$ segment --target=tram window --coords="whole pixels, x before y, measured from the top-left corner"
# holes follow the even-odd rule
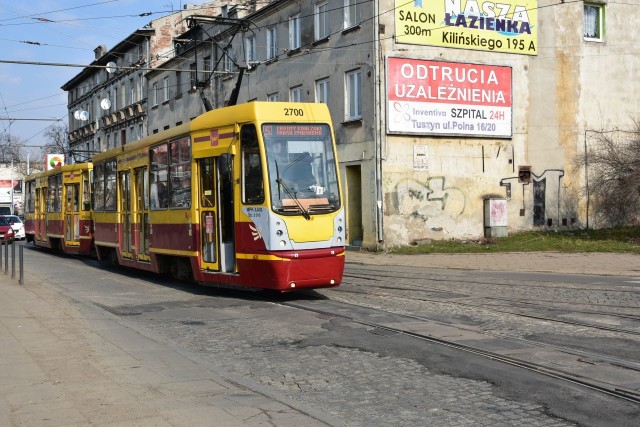
[[[114,160],[105,163],[105,200],[104,205],[105,211],[116,211],[116,188],[117,172],[116,161]]]
[[[190,139],[186,137],[170,143],[170,170],[169,168],[171,187],[171,207],[176,208],[189,208],[191,205],[191,168],[190,145]]]
[[[47,212],[61,212],[61,175],[56,175],[49,177],[48,182],[49,187],[49,191],[47,205]]]
[[[151,209],[163,209],[168,207],[167,181],[168,179],[168,161],[167,152],[168,148],[166,143],[150,148],[150,155],[151,159],[150,164],[150,205]]]
[[[199,172],[201,181],[200,184],[201,201],[202,207],[215,207],[215,179],[214,158],[206,158],[201,160],[200,161],[200,172]]]
[[[94,167],[93,193],[94,207],[95,211],[104,211],[104,164],[99,164]]]
[[[90,186],[89,184],[90,180],[85,177],[83,177],[82,186],[83,184],[82,191],[82,208],[85,212],[86,211],[90,210]]]
[[[30,181],[26,183],[26,190],[25,199],[26,197],[25,206],[25,211],[30,213],[34,212],[35,189],[35,181]]]
[[[73,206],[74,208],[73,202],[74,196],[73,185],[69,184],[65,186],[66,204],[66,210],[69,211],[74,211]]]
[[[243,181],[243,202],[251,204],[260,203],[264,203],[264,191],[262,166],[256,130],[254,125],[244,125],[241,130],[242,159]]]

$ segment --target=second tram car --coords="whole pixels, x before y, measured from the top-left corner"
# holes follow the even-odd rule
[[[27,243],[31,242],[38,246],[59,250],[69,253],[88,255],[92,253],[93,247],[93,220],[92,222],[90,183],[92,167],[92,163],[80,163],[78,164],[66,165],[25,178],[25,238]]]
[[[94,243],[98,258],[106,258],[125,266],[161,273],[170,273],[181,279],[191,279],[204,284],[233,285],[282,291],[335,286],[341,283],[344,266],[345,218],[331,118],[325,104],[252,102],[210,111],[189,122],[93,157],[93,197]]]

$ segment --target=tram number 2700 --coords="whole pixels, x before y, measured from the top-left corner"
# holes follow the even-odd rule
[[[304,111],[303,109],[291,108],[285,108],[284,111],[284,115],[287,116],[295,116],[299,117],[304,116]]]

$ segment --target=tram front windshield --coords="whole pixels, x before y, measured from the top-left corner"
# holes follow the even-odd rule
[[[268,165],[271,202],[273,211],[280,214],[301,215],[307,216],[314,214],[333,212],[340,208],[340,203],[336,164],[330,127],[325,124],[263,124],[262,131]]]

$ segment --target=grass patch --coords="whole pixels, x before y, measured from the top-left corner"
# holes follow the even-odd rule
[[[640,253],[640,227],[621,227],[609,229],[561,231],[530,231],[512,234],[504,238],[473,240],[452,240],[440,241],[434,240],[428,243],[422,243],[417,245],[391,248],[386,252],[398,254],[460,253],[530,252],[535,251],[574,252],[593,252]]]

